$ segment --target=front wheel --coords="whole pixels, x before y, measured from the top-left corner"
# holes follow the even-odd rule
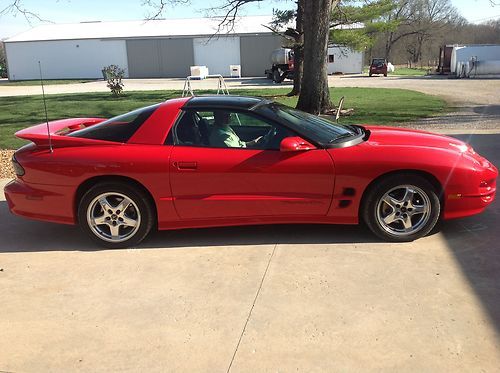
[[[94,186],[81,198],[78,210],[79,223],[83,231],[101,246],[112,248],[119,248],[128,247],[139,244],[147,235],[154,224],[154,214],[147,196],[143,192],[124,183],[102,183]]]
[[[363,207],[363,219],[372,232],[384,240],[396,242],[406,242],[415,240],[428,234],[434,227],[439,219],[441,206],[437,193],[433,185],[424,178],[417,175],[406,174],[390,176],[382,180],[368,191]]]

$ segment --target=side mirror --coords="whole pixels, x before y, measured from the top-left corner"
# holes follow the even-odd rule
[[[305,151],[315,149],[315,146],[311,144],[305,140],[299,137],[286,137],[281,141],[280,146],[280,151],[284,152],[299,151]]]

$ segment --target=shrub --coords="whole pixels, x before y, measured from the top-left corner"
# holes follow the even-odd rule
[[[110,89],[113,96],[117,97],[122,93],[124,85],[121,80],[124,78],[125,70],[116,65],[110,65],[103,68],[102,71],[104,78],[107,82],[107,87]]]

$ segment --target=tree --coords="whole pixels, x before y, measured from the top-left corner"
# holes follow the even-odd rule
[[[373,45],[377,36],[381,33],[395,28],[396,24],[383,17],[393,10],[395,6],[394,0],[368,0],[363,3],[353,0],[343,0],[332,12],[331,19],[330,42],[346,46],[356,50],[362,50]]]
[[[327,63],[327,52],[331,10],[341,1],[339,0],[304,0],[302,17],[303,35],[304,40],[303,45],[303,74],[297,108],[315,114],[317,114],[331,110],[332,105],[330,99],[328,86]],[[231,30],[237,17],[239,9],[246,4],[256,2],[261,0],[225,0],[224,4],[217,8],[211,8],[215,12],[219,11],[223,13],[219,25],[219,29]]]
[[[274,32],[279,34],[292,41],[291,46],[294,52],[294,75],[292,91],[287,94],[289,96],[295,96],[300,94],[302,81],[303,69],[303,45],[304,41],[303,28],[303,13],[305,0],[296,0],[297,9],[293,10],[274,10],[274,16],[271,29]],[[288,27],[284,33],[277,31],[294,20],[295,18],[295,28]]]
[[[0,41],[0,78],[3,78],[7,76],[7,66],[5,50],[4,43]]]
[[[332,107],[329,91],[327,69],[327,57],[328,41],[330,25],[330,16],[332,7],[336,7],[340,0],[306,0],[304,6],[304,62],[302,82],[302,86],[297,105],[298,109],[314,114],[318,114],[329,111]]]
[[[406,50],[415,61],[421,59],[422,55],[422,48],[424,44],[438,34],[443,27],[456,19],[460,18],[457,9],[451,4],[450,0],[399,0],[394,9],[388,16],[388,21],[395,23],[397,27],[386,32],[385,49],[385,58],[390,60],[393,47],[399,42],[405,39],[411,38],[412,45],[407,45]]]

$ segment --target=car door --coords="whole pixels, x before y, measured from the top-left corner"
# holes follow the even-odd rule
[[[334,184],[334,171],[333,162],[325,149],[317,149],[305,151],[283,152],[279,150],[279,138],[265,144],[261,143],[254,147],[219,147],[211,146],[209,141],[202,142],[199,135],[188,139],[184,134],[194,132],[174,127],[174,144],[170,160],[170,177],[171,189],[175,207],[181,219],[197,219],[239,217],[297,217],[326,215],[331,202]],[[255,136],[273,131],[274,136],[284,137],[290,135],[288,130],[260,118],[246,113],[232,112],[231,131],[242,136]],[[195,112],[192,118],[198,118],[199,124],[208,127],[208,133],[214,131],[214,111]],[[180,139],[175,135],[176,131],[183,134],[184,138]],[[240,138],[240,142],[250,142],[250,138]],[[177,124],[190,122],[181,119]]]

